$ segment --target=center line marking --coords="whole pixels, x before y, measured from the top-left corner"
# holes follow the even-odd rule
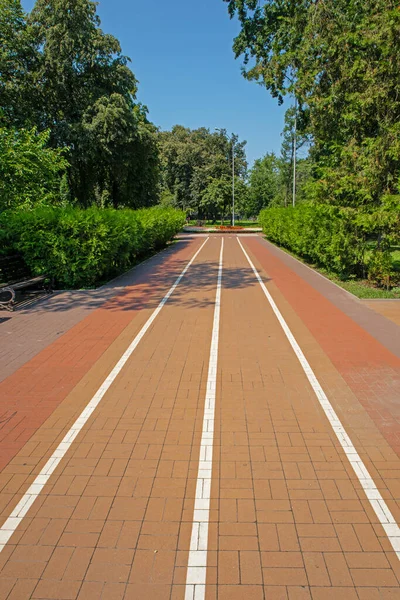
[[[179,284],[191,265],[207,242],[209,238],[207,238],[183,270],[175,282],[146,322],[112,370],[53,453],[41,471],[0,529],[0,554],[3,549],[41,492],[58,465],[112,384],[162,309]]]
[[[337,415],[300,347],[259,274],[243,246],[239,238],[236,238],[244,253],[286,336],[294,351],[331,425],[333,430],[349,461],[365,493],[397,556],[400,561],[400,529],[394,517],[379,491]]]
[[[222,271],[224,242],[222,238],[221,245],[213,325],[211,342],[208,374],[199,461],[191,537],[185,593],[185,600],[204,600],[205,596],[208,546],[209,513],[210,509],[214,430],[217,373],[219,333],[221,294]]]

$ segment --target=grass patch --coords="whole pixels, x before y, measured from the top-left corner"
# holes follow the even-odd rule
[[[390,291],[375,287],[367,280],[342,280],[335,275],[331,273],[324,272],[323,270],[312,267],[321,273],[344,289],[361,299],[400,299],[400,288],[394,288]]]

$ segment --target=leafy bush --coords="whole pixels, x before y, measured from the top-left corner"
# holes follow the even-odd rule
[[[376,250],[370,254],[372,255],[368,261],[368,279],[377,285],[386,287],[388,289],[390,288],[390,284],[392,272],[392,256],[390,250]]]
[[[269,239],[317,264],[341,275],[346,275],[359,272],[363,261],[364,248],[361,235],[359,236],[352,212],[326,205],[304,205],[294,208],[272,208],[261,211],[259,220],[265,234]]]
[[[60,181],[65,187],[66,179],[60,179],[68,164],[62,150],[49,148],[47,145],[49,140],[49,131],[38,133],[35,129],[29,130],[0,127],[0,211],[8,209],[22,208],[27,209],[39,206],[62,204],[62,193],[60,189]]]
[[[110,278],[130,268],[138,258],[162,247],[180,230],[185,221],[185,213],[169,208],[157,207],[135,211],[127,209],[121,210],[92,208],[85,210],[73,208],[49,208],[36,209],[29,211],[8,211],[0,214],[0,245],[3,254],[19,252],[35,275],[46,273],[54,278],[57,286],[67,288],[75,288],[93,286]]]
[[[267,238],[303,257],[311,262],[327,269],[344,278],[350,275],[366,276],[376,284],[389,286],[388,282],[397,280],[391,258],[390,247],[398,238],[399,232],[393,206],[384,206],[378,211],[368,214],[352,209],[346,209],[329,205],[302,204],[295,208],[267,208],[260,212],[259,221]],[[367,253],[367,240],[374,247]]]

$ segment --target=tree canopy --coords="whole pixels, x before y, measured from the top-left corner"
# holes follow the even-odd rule
[[[222,182],[226,180],[232,182],[232,145],[234,145],[235,165],[235,175],[240,181],[246,177],[247,165],[245,150],[246,142],[240,142],[235,134],[231,139],[224,129],[213,132],[205,128],[192,130],[176,124],[170,131],[161,132],[159,137],[162,177],[162,186],[171,195],[176,206],[199,214],[210,209],[211,197],[217,197],[212,191],[223,187]],[[216,212],[220,215],[219,208],[215,207]],[[204,195],[207,191],[207,201]]]
[[[237,15],[241,24],[241,30],[234,43],[235,55],[244,57],[246,77],[261,82],[281,104],[287,94],[295,94],[299,102],[299,129],[312,137],[313,143],[311,153],[314,165],[314,185],[310,193],[314,200],[347,206],[359,206],[379,203],[383,195],[399,193],[400,154],[400,79],[398,75],[400,67],[400,12],[397,3],[392,0],[326,0],[319,2],[308,0],[224,0],[228,5],[231,16]]]
[[[113,36],[102,31],[95,3],[90,0],[38,0],[30,14],[26,15],[21,7],[20,0],[0,0],[0,36],[1,112],[5,126],[25,128],[36,127],[39,132],[49,131],[49,145],[55,149],[68,149],[70,197],[84,207],[92,204],[137,207],[155,204],[158,199],[158,154],[155,127],[148,121],[146,108],[137,102],[137,81],[129,66],[129,59],[123,55],[118,40]]]
[[[49,132],[38,133],[35,129],[30,130],[0,127],[0,212],[7,209],[23,208],[27,209],[37,206],[49,204],[61,204],[63,199],[62,186],[64,179],[60,179],[60,175],[65,172],[68,164],[63,155],[63,151],[59,149],[55,150],[48,147]]]

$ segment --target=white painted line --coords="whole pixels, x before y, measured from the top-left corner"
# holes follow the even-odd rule
[[[367,497],[393,548],[400,561],[400,528],[378,489],[345,430],[335,411],[296,340],[269,292],[238,237],[238,242],[244,253],[287,338],[293,349],[339,441],[352,467],[360,482]]]
[[[207,238],[183,270],[173,285],[146,322],[105,380],[65,436],[25,494],[0,529],[0,554],[30,508],[43,489],[52,474],[102,399],[158,315],[179,284],[186,273],[209,239]]]
[[[221,245],[217,285],[211,343],[202,432],[202,437],[200,447],[199,462],[192,527],[185,594],[185,600],[204,600],[205,596],[208,544],[209,513],[210,509],[212,468],[215,408],[217,372],[221,294],[222,273],[224,240],[222,238]]]

